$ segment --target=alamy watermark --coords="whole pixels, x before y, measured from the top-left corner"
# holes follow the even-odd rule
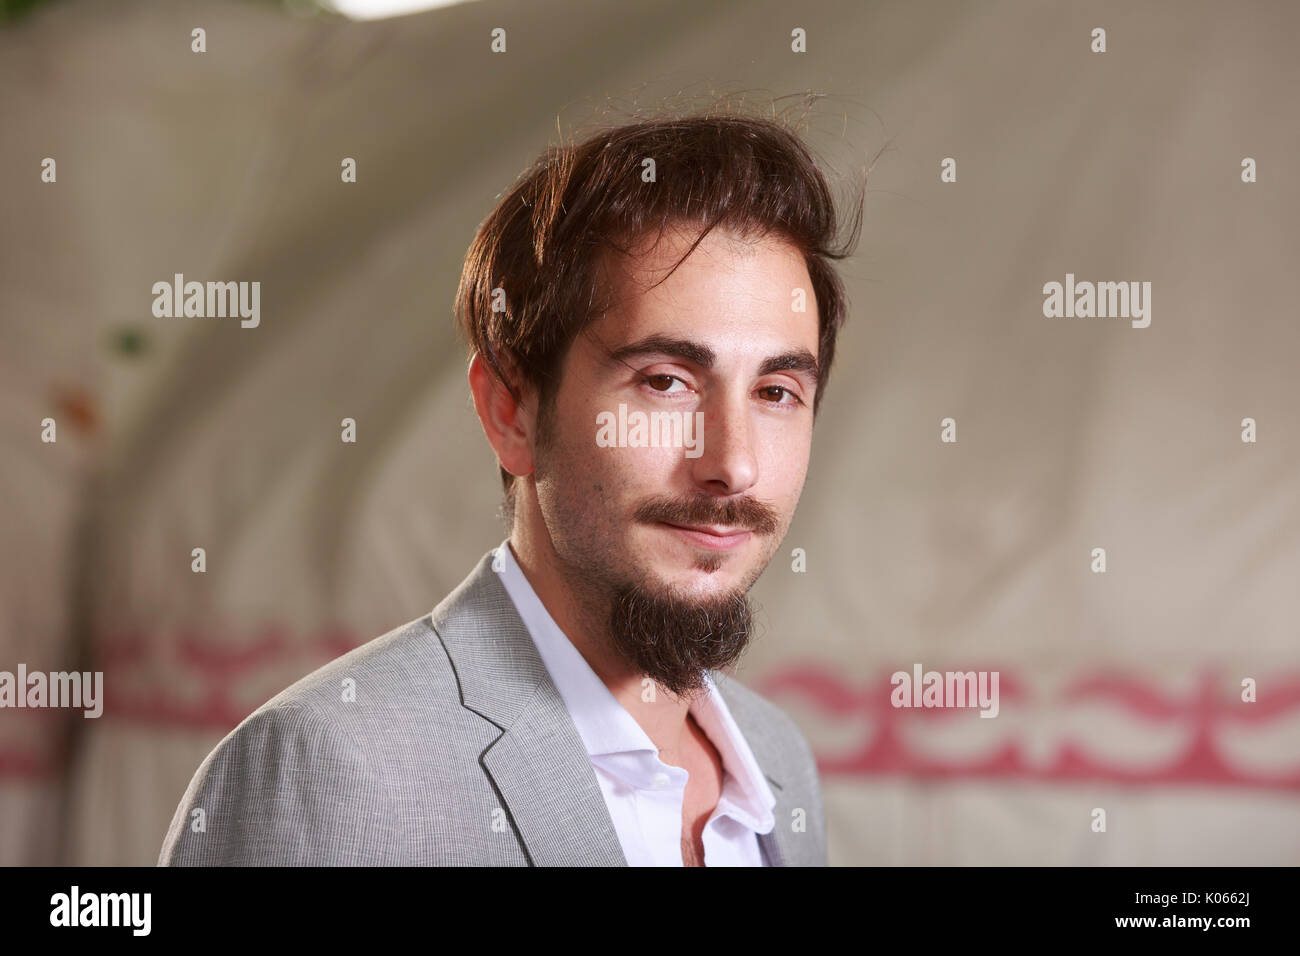
[[[648,413],[636,410],[629,412],[625,403],[620,403],[617,412],[605,411],[599,412],[596,417],[597,430],[596,443],[598,447],[661,447],[684,448],[686,457],[697,458],[703,454],[703,412],[685,413],[678,411],[654,411]]]
[[[72,885],[69,893],[56,893],[51,898],[50,925],[56,927],[129,927],[135,936],[148,936],[151,931],[151,892],[111,893],[82,893],[78,885]]]
[[[0,670],[0,708],[83,708],[85,718],[99,718],[103,711],[103,672],[28,672],[25,664],[19,663],[17,673]]]
[[[242,328],[256,328],[260,322],[260,282],[184,281],[184,275],[177,273],[172,282],[161,281],[154,283],[151,290],[155,297],[152,309],[154,317],[204,317],[211,318],[240,317]]]
[[[1147,328],[1151,321],[1151,281],[1128,281],[1076,282],[1073,273],[1066,273],[1064,284],[1054,281],[1044,284],[1042,291],[1044,295],[1043,315],[1050,318],[1068,317],[1129,318],[1133,328]]]
[[[891,675],[890,683],[895,687],[890,696],[892,706],[896,708],[911,707],[940,708],[977,707],[981,709],[980,718],[995,718],[999,711],[999,671],[938,672],[934,671],[923,672],[922,664],[916,662],[911,673],[899,671]]]

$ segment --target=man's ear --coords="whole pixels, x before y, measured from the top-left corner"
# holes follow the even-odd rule
[[[477,351],[470,360],[468,377],[475,408],[486,436],[500,463],[508,472],[517,477],[531,474],[534,468],[533,447],[535,420],[535,402],[529,402],[529,391],[519,387],[524,402],[518,402]]]

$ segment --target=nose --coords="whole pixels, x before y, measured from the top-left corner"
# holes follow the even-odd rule
[[[715,495],[735,495],[748,491],[758,480],[758,466],[753,441],[750,411],[745,396],[727,396],[719,395],[705,402],[697,411],[703,414],[700,456],[693,459],[692,472],[697,485]]]

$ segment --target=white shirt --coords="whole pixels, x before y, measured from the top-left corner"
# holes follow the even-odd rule
[[[661,762],[658,749],[628,711],[622,706],[551,617],[518,564],[507,541],[501,544],[495,562],[503,584],[522,618],[585,746],[629,866],[682,866],[681,842],[687,770]],[[710,675],[706,675],[707,691],[694,699],[688,710],[722,757],[724,773],[720,798],[704,829],[702,837],[705,866],[764,866],[757,835],[773,830],[775,799],[759,766]]]

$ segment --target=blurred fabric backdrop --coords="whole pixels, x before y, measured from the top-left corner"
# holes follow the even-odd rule
[[[1299,7],[1291,3],[607,2],[488,0],[372,22],[249,0],[50,0],[0,28],[2,433],[0,670],[103,670],[105,714],[0,709],[0,864],[152,864],[186,783],[217,740],[272,694],[336,655],[428,612],[502,536],[497,471],[472,410],[450,306],[466,246],[497,197],[544,147],[595,126],[732,95],[747,104],[818,90],[803,132],[849,198],[854,177],[871,165],[862,245],[843,267],[853,306],[817,429],[809,478],[791,534],[754,591],[763,631],[737,673],[797,719],[819,755],[833,864],[1300,864],[1300,397],[1295,269],[1300,258]],[[890,709],[888,675],[920,663],[927,669],[999,669],[1000,716]],[[1043,286],[1070,273],[1085,281],[1151,281],[1151,323],[1043,316]],[[260,281],[261,321],[153,317],[153,282]],[[340,442],[342,418],[357,420],[357,443]],[[340,182],[343,158],[357,160],[357,183]],[[958,442],[940,442],[940,421],[956,420]],[[191,572],[193,547],[206,548],[207,573]],[[1243,679],[1258,681],[1258,702],[1241,702]],[[507,52],[489,50],[494,27],[506,29]],[[1091,52],[1093,27],[1106,29],[1107,52]],[[57,443],[40,441],[45,417],[57,420]],[[190,52],[193,28],[206,30],[206,53]],[[57,182],[41,182],[44,158],[57,160]],[[1107,810],[1107,832],[1092,832],[1093,808]],[[1257,161],[1258,182],[1242,182],[1244,158]],[[1246,417],[1257,421],[1258,442],[1240,440]],[[806,30],[807,53],[791,50],[793,29]],[[791,570],[793,548],[807,552],[806,573]]]

